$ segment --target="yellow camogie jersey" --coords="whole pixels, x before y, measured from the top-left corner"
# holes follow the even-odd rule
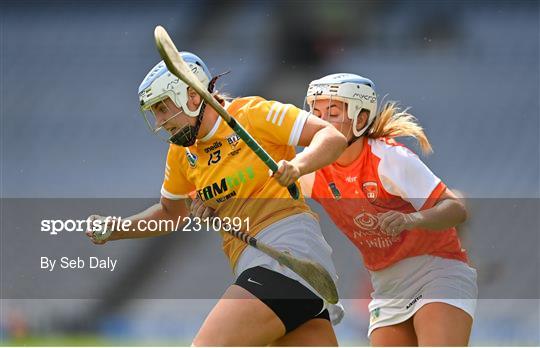
[[[186,148],[171,144],[168,151],[164,181],[160,194],[169,199],[182,199],[187,197],[189,193],[195,191],[198,197],[215,210],[216,215],[222,219],[226,217],[232,218],[237,217],[250,223],[242,223],[243,231],[253,236],[269,225],[288,216],[305,212],[313,214],[303,199],[293,200],[290,196],[286,187],[281,186],[274,178],[270,177],[268,168],[224,121],[219,116],[212,129],[204,138],[198,139],[193,146]],[[259,97],[237,98],[224,106],[227,110],[268,153],[277,162],[282,159],[289,160],[295,157],[295,147],[309,114],[295,106],[274,101],[268,101]],[[223,249],[228,258],[232,269],[247,244],[223,232]]]

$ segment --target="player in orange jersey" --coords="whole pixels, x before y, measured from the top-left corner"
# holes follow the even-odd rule
[[[139,97],[143,114],[154,132],[166,131],[166,137],[171,144],[168,152],[160,203],[128,219],[136,227],[140,221],[167,220],[177,221],[179,217],[188,217],[188,211],[185,202],[189,193],[195,191],[199,199],[214,209],[217,216],[223,218],[238,218],[243,222],[250,220],[242,229],[264,243],[280,250],[285,250],[298,257],[310,259],[319,263],[336,279],[330,248],[322,236],[318,221],[303,199],[293,200],[285,187],[296,182],[299,177],[333,162],[346,147],[346,138],[328,123],[292,105],[255,97],[237,98],[229,101],[215,93],[215,97],[279,164],[279,170],[270,177],[266,166],[219,116],[212,108],[206,107],[199,95],[168,71],[164,63],[160,62],[148,74],[139,87]],[[227,234],[223,234],[223,249],[237,278],[210,313],[193,341],[194,346],[232,345],[237,346],[280,344],[280,340],[301,335],[303,345],[336,345],[337,341],[323,300],[303,279],[268,256]],[[212,92],[215,81],[201,58],[187,52],[181,52],[182,57],[200,81]],[[171,230],[152,231],[139,229],[134,231],[113,230],[108,240],[155,236]],[[307,146],[302,155],[295,156],[296,145]],[[106,240],[97,240],[91,230],[88,234],[95,243],[103,244]],[[91,219],[102,219],[98,215]]]
[[[467,254],[461,246],[455,226],[466,220],[466,210],[453,192],[410,150],[395,141],[394,137],[409,136],[417,139],[425,153],[431,152],[431,146],[422,129],[411,115],[399,109],[396,103],[388,103],[377,113],[377,98],[372,81],[354,74],[332,74],[311,82],[308,89],[306,101],[312,113],[329,122],[347,137],[349,146],[334,163],[300,178],[304,194],[318,201],[339,228],[361,252],[365,265],[370,272],[374,290],[370,304],[370,325],[368,335],[374,346],[429,345],[467,345],[473,320],[477,294],[476,271],[468,265]]]

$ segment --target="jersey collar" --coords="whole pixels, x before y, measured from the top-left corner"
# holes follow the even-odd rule
[[[359,141],[363,141],[363,146],[361,151],[359,155],[353,162],[346,166],[342,166],[335,162],[331,165],[333,169],[340,172],[344,172],[346,173],[355,168],[363,162],[366,156],[369,151],[368,146],[369,148],[369,143],[368,138],[366,135],[365,137]]]
[[[214,136],[218,129],[221,123],[222,119],[222,117],[218,115],[218,116],[212,128],[209,133],[198,141],[205,142],[212,138],[212,136]],[[224,107],[227,110],[230,104],[230,102],[226,101],[225,100]]]

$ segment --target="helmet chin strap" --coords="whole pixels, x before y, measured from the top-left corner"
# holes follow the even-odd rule
[[[196,124],[194,125],[187,124],[183,127],[176,133],[169,138],[169,142],[176,145],[186,147],[192,146],[195,142],[201,125],[204,114],[206,104],[204,101],[197,117]]]
[[[349,146],[364,136],[368,133],[373,123],[373,121],[370,123],[364,126],[362,130],[360,132],[356,132],[356,126],[358,118],[358,116],[355,116],[351,128],[353,134],[353,138],[352,139],[348,141],[348,146]],[[370,122],[367,119],[366,122]],[[357,136],[356,133],[360,133]]]
[[[352,123],[351,127],[349,131],[352,132],[352,137],[348,142],[348,146],[352,145],[355,142],[363,137],[367,132],[369,127],[364,130],[361,134],[357,136],[354,131],[352,127],[356,127],[356,123]]]
[[[195,142],[201,125],[204,114],[206,104],[203,100],[195,125],[187,124],[183,127],[176,133],[169,138],[169,142],[176,145],[186,147],[192,146]],[[229,73],[231,71],[227,71],[212,78],[208,86],[208,92],[212,93],[214,89],[216,81],[220,77]]]

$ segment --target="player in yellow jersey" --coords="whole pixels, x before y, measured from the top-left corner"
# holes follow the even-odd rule
[[[317,218],[302,198],[295,200],[291,199],[286,187],[303,175],[334,162],[346,147],[346,138],[328,123],[292,105],[255,97],[238,98],[229,101],[217,94],[216,98],[278,163],[279,170],[271,177],[266,166],[211,107],[206,107],[199,95],[168,71],[164,63],[160,62],[148,74],[139,87],[139,97],[143,114],[154,132],[166,131],[168,140],[171,144],[168,152],[160,203],[128,219],[136,226],[139,221],[162,220],[176,220],[189,214],[185,202],[191,192],[196,192],[197,197],[214,210],[217,218],[238,218],[245,223],[243,230],[266,244],[299,257],[310,259],[322,265],[336,281],[337,277],[331,258],[331,249],[322,236]],[[279,344],[292,342],[296,344],[334,346],[337,342],[324,301],[302,278],[264,254],[227,234],[223,234],[223,249],[237,278],[211,311],[193,341],[193,345],[234,345],[238,346]],[[201,59],[189,52],[181,52],[181,56],[200,81],[212,92],[215,80]],[[114,230],[107,240],[97,240],[91,232],[87,233],[97,245],[110,240],[155,236],[172,231],[128,231]],[[295,156],[295,145],[307,147],[300,155]],[[294,337],[302,337],[301,341],[295,341]]]

